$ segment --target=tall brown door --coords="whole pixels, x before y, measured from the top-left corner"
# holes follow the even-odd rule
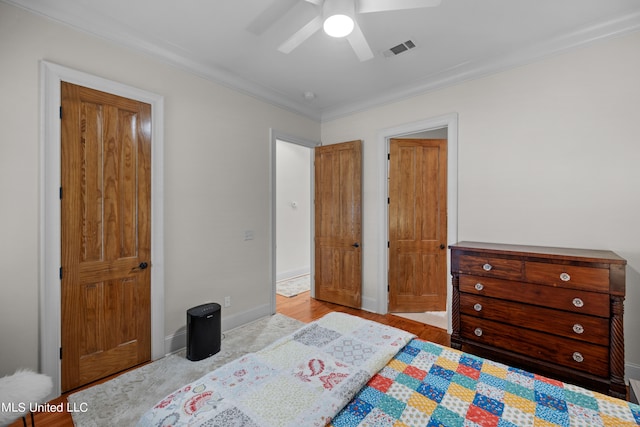
[[[62,321],[61,342],[62,391],[67,391],[144,362],[150,360],[150,274],[151,108],[148,104],[62,82],[61,189],[61,227],[62,279],[61,283]]]
[[[392,139],[390,143],[389,182],[389,312],[418,312],[446,310],[447,268],[447,140],[403,139]]]
[[[361,307],[362,266],[361,215],[361,160],[362,142],[358,140],[315,148],[315,276],[315,298],[338,304],[357,308]]]

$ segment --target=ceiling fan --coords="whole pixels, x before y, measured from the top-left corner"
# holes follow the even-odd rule
[[[374,55],[356,19],[357,14],[371,13],[422,8],[438,6],[442,0],[286,0],[282,0],[278,3],[275,3],[261,14],[249,27],[249,31],[258,34],[264,31],[270,26],[288,10],[301,1],[315,5],[317,9],[317,15],[294,33],[286,40],[278,46],[278,50],[284,53],[289,53],[299,46],[321,28],[329,35],[335,37],[346,37],[360,61],[370,60]]]

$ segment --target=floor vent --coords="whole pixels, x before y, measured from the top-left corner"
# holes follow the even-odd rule
[[[390,57],[395,56],[407,51],[416,47],[415,43],[413,41],[409,40],[405,42],[397,45],[383,52],[384,57]]]

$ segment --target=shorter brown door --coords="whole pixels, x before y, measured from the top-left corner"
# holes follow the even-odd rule
[[[314,149],[315,165],[314,169],[315,181],[315,298],[321,300],[356,308],[361,308],[362,267],[361,214],[361,161],[362,143],[360,140],[318,147]]]
[[[390,143],[389,184],[389,312],[418,312],[446,310],[447,276],[447,139],[392,139]]]

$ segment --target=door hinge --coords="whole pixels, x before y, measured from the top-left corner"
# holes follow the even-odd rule
[[[62,119],[63,115],[63,109],[61,105],[59,108],[59,118]]]
[[[62,359],[62,347],[60,347],[59,350],[59,355],[61,361]]]
[[[388,197],[388,201],[387,201],[389,205],[390,203],[390,197]]]
[[[390,153],[388,153],[388,160],[390,160]]]
[[[61,281],[63,277],[63,267],[60,267],[59,270],[59,277]]]
[[[388,240],[387,245],[387,247],[390,248],[390,243]]]
[[[62,200],[63,198],[63,189],[61,186],[59,189],[59,199]]]
[[[390,287],[388,284],[387,289],[387,291],[390,292]]]

